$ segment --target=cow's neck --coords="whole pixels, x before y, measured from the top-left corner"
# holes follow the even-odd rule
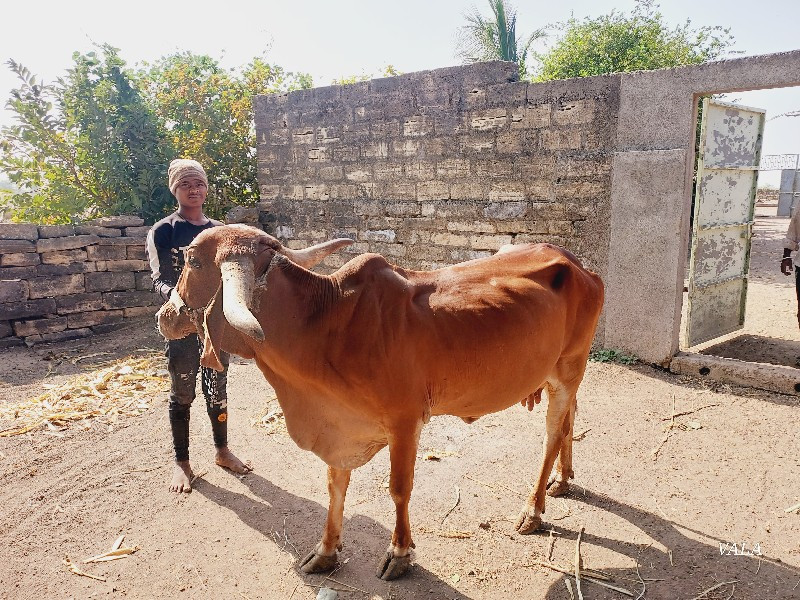
[[[291,286],[303,299],[307,304],[308,314],[315,314],[330,307],[339,298],[339,287],[333,279],[324,275],[317,274],[295,264],[281,255],[277,255],[269,269],[280,269],[280,274],[287,279]]]

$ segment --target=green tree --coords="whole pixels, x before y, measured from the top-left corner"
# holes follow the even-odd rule
[[[53,85],[42,85],[26,68],[10,60],[9,65],[22,81],[7,104],[15,114],[16,124],[0,131],[0,170],[5,172],[17,190],[7,203],[15,220],[45,223],[73,222],[113,214],[139,214],[150,224],[175,208],[175,200],[165,184],[168,161],[179,156],[199,159],[208,170],[210,187],[208,213],[219,218],[234,204],[252,204],[258,197],[252,101],[255,95],[312,87],[310,75],[290,73],[257,57],[241,70],[223,70],[212,57],[180,53],[160,59],[155,65],[129,71],[115,48],[104,44],[99,51],[73,55],[74,66]]]
[[[690,20],[672,29],[664,20],[654,0],[637,0],[636,6],[630,15],[615,11],[597,18],[571,19],[562,25],[563,33],[552,48],[540,58],[541,68],[536,79],[541,81],[680,66],[703,63],[729,53],[734,41],[728,28],[704,26],[693,30]]]
[[[10,60],[8,64],[21,80],[21,86],[13,91],[7,106],[15,113],[17,124],[4,128],[0,134],[0,167],[19,190],[12,195],[13,217],[17,220],[45,223],[63,223],[111,214],[156,214],[171,198],[164,182],[166,157],[172,155],[154,115],[143,100],[115,48],[104,44],[99,51],[73,55],[74,65],[63,78],[50,85],[40,84],[26,68]]]
[[[464,15],[467,23],[461,27],[457,41],[457,56],[465,63],[499,60],[515,62],[519,67],[520,79],[525,79],[527,75],[526,61],[532,43],[545,35],[545,29],[538,29],[525,38],[517,36],[516,25],[516,10],[505,0],[488,0],[493,14],[487,19],[474,6],[471,13]]]
[[[184,52],[164,57],[140,74],[142,84],[160,121],[165,124],[166,134],[177,156],[194,158],[204,164],[209,178],[209,195],[205,207],[208,214],[220,218],[234,205],[252,205],[259,197],[257,181],[255,132],[253,122],[252,102],[255,95],[279,92],[311,87],[312,81],[309,75],[288,73],[278,66],[269,64],[257,57],[240,72],[221,68],[218,61],[208,56]]]

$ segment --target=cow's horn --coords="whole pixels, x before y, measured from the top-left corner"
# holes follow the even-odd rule
[[[222,278],[223,310],[224,315],[230,325],[250,337],[259,341],[263,341],[265,337],[260,324],[250,310],[254,284],[254,268],[252,260],[241,257],[224,260],[220,265]]]
[[[314,267],[328,256],[341,248],[352,244],[353,240],[343,238],[339,238],[321,243],[301,250],[294,250],[284,247],[280,249],[280,252],[289,258],[294,263],[308,269]]]

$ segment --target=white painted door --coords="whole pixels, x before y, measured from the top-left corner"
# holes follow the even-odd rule
[[[712,100],[704,99],[699,161],[696,181],[688,290],[687,325],[684,331],[683,347],[690,347],[740,329],[744,323],[754,207],[763,133],[765,111]]]

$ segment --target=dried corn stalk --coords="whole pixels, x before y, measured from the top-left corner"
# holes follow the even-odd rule
[[[44,385],[48,391],[41,395],[18,403],[0,405],[0,422],[10,421],[13,426],[0,431],[0,437],[9,437],[24,434],[41,428],[55,434],[74,424],[90,427],[93,418],[110,425],[116,423],[120,417],[137,416],[149,409],[152,401],[168,390],[168,379],[163,356],[159,354],[152,354],[144,357],[131,357],[113,363],[101,369],[76,376],[59,385]]]
[[[282,410],[278,404],[269,401],[265,406],[261,414],[251,421],[252,426],[264,429],[268,434],[281,433],[286,433],[286,428],[284,415]]]

